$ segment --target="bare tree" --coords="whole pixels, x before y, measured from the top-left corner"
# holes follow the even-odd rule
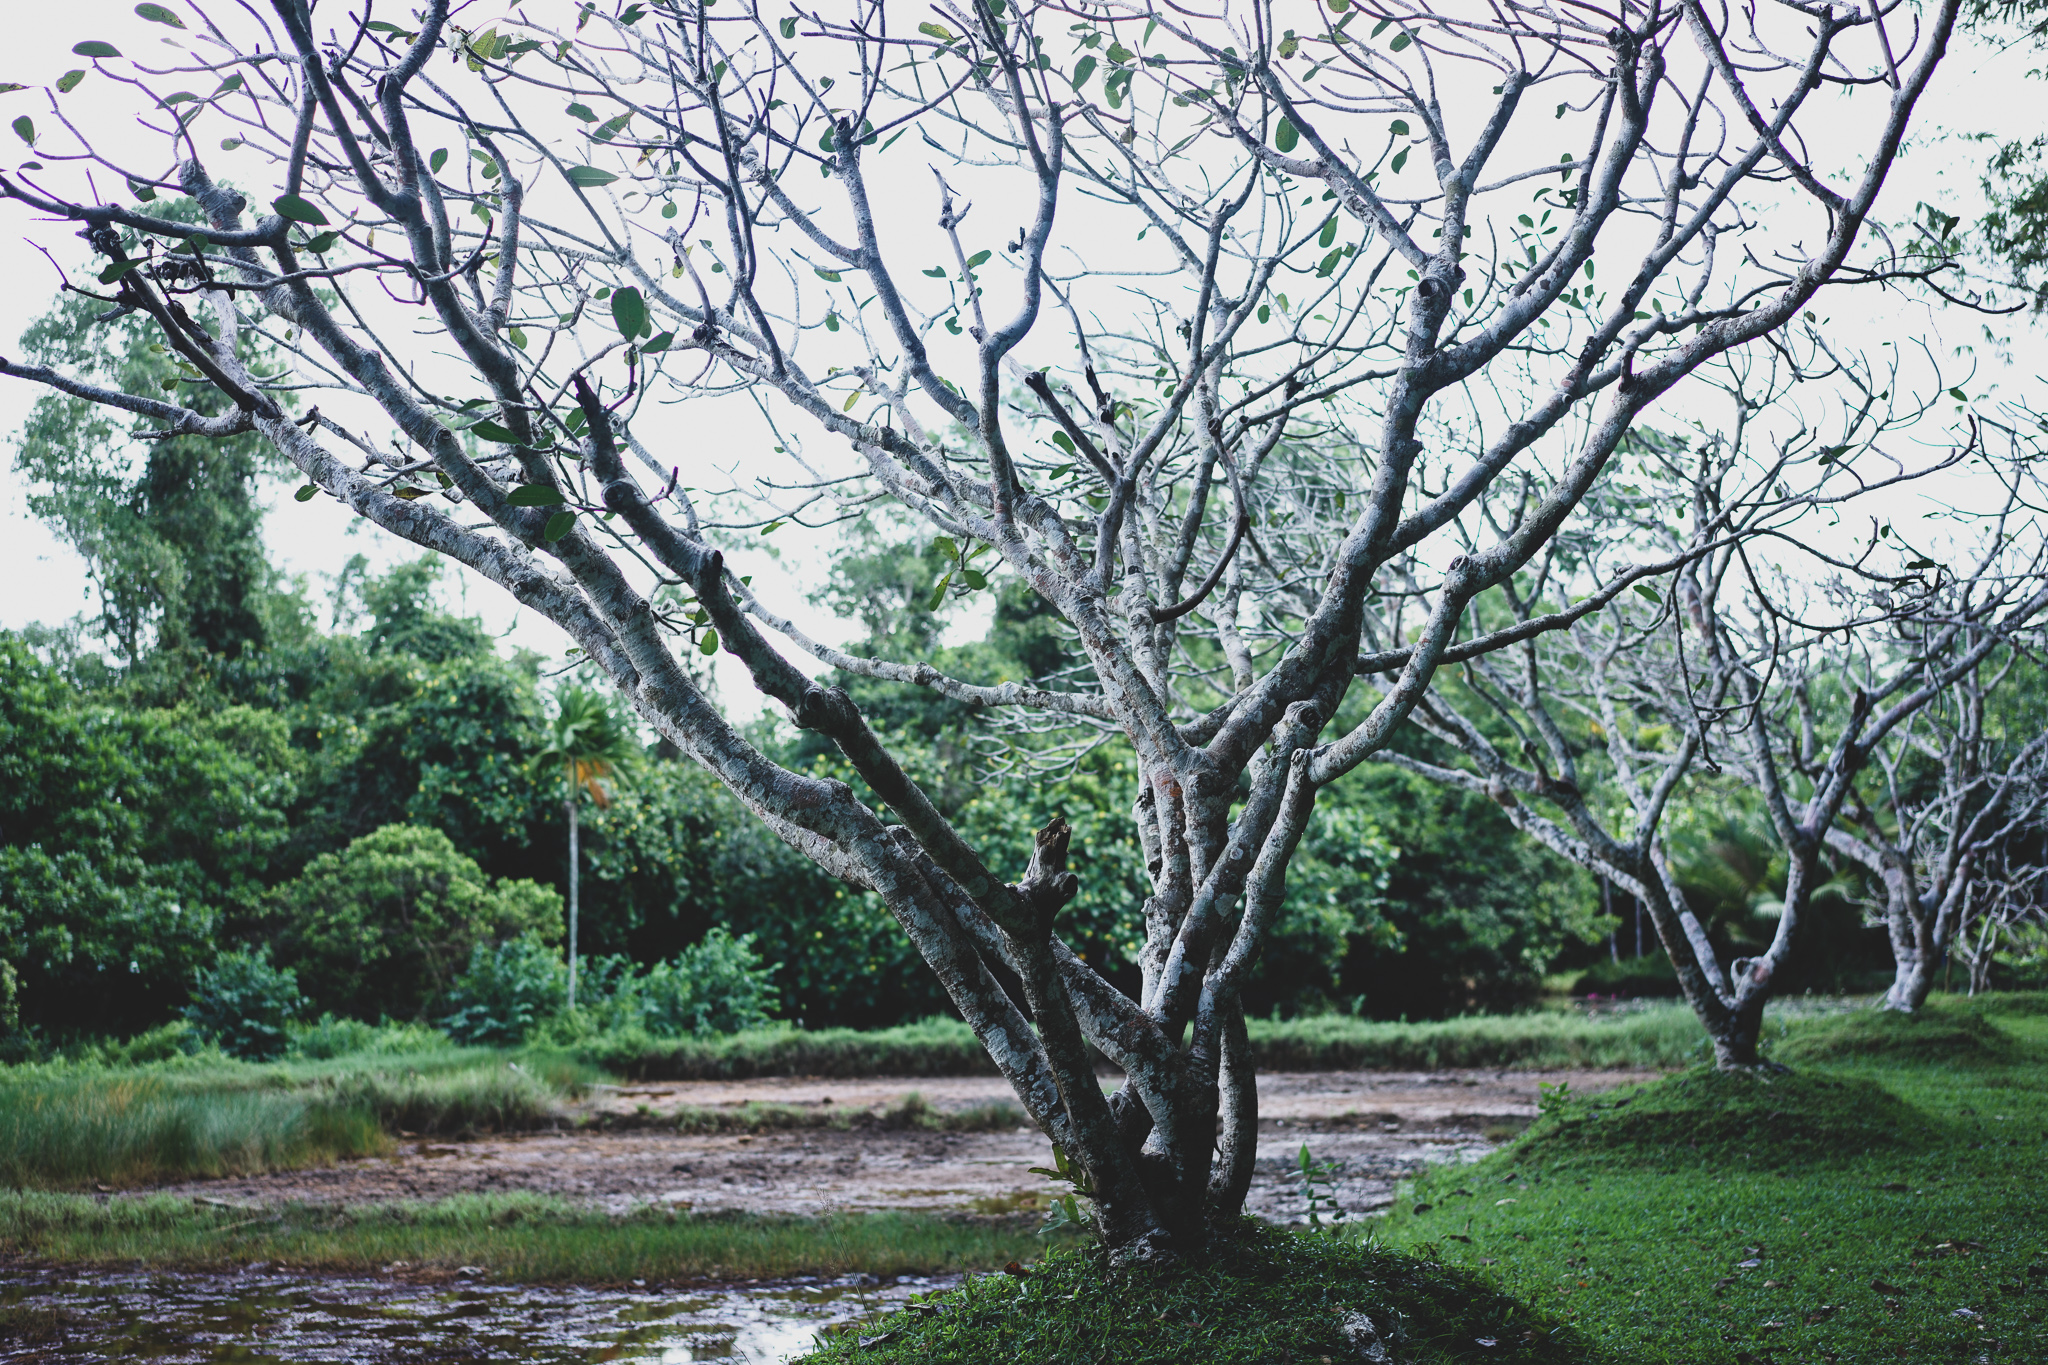
[[[1704,5],[1426,10],[1359,2],[1296,33],[1264,4],[1209,15],[1121,0],[944,4],[913,19],[877,0],[808,15],[747,4],[644,0],[556,32],[525,19],[465,30],[434,0],[412,17],[321,29],[304,0],[273,0],[274,17],[208,3],[169,70],[118,67],[171,145],[167,173],[141,145],[44,147],[45,162],[200,202],[205,233],[28,172],[0,182],[26,208],[85,226],[110,311],[148,313],[191,376],[234,400],[224,417],[12,363],[5,372],[132,412],[160,433],[261,432],[321,491],[393,534],[459,560],[558,624],[654,726],[796,848],[885,901],[1043,1130],[1070,1154],[1118,1256],[1167,1253],[1240,1208],[1255,1158],[1256,1100],[1239,996],[1318,791],[1382,749],[1446,660],[1470,660],[1598,609],[1521,620],[1451,646],[1468,609],[1566,536],[1599,538],[1609,506],[1587,500],[1643,413],[1701,367],[1782,334],[1829,284],[1924,275],[1942,264],[1858,249],[1860,234],[1955,23],[1953,0],[1918,13],[1801,3],[1745,14]],[[769,636],[832,667],[1075,726],[1132,748],[1141,777],[1133,818],[1151,873],[1139,998],[1122,995],[1060,940],[1056,917],[1077,888],[1062,821],[1041,832],[1021,880],[996,875],[1009,851],[969,847],[842,691],[816,685]],[[736,576],[725,559],[790,519],[822,524],[882,501],[924,521],[958,559],[942,593],[1013,573],[1061,616],[1086,667],[1028,687],[944,676],[926,660],[854,657],[802,636],[776,601],[790,585]],[[875,796],[779,767],[735,728],[679,662],[688,647],[731,655],[761,694],[834,743]],[[732,455],[791,472],[715,498],[707,420],[669,411],[714,414],[758,404],[761,445]],[[276,166],[267,213],[208,175],[198,129],[225,126]],[[1869,113],[1853,127],[1804,117],[1818,90],[1855,91]],[[252,332],[296,358],[283,375],[245,364]],[[1086,1043],[1126,1071],[1115,1096],[1101,1094]],[[1613,562],[1601,601],[1660,567]],[[1337,722],[1361,672],[1386,684]],[[938,175],[890,174],[915,151]]]
[[[1990,943],[2037,902],[2025,845],[2039,836],[2048,799],[2048,737],[2023,691],[2039,676],[2026,654],[2007,645],[1981,659],[1872,750],[1868,782],[1851,791],[1841,820],[1826,833],[1827,848],[1866,869],[1883,888],[1885,920],[1894,956],[1895,978],[1885,998],[1887,1008],[1911,1013],[1923,1005],[1949,952],[1969,944],[1973,962],[1988,961]],[[1965,632],[1955,645],[1968,652],[1973,632]],[[1973,929],[1985,941],[1980,946],[1968,937]],[[2016,674],[2024,695],[2014,697]],[[1960,613],[1965,603],[1943,604]]]

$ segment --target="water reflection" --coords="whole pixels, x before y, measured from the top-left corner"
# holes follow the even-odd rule
[[[197,1363],[494,1361],[552,1363],[610,1361],[683,1362],[716,1361],[762,1365],[789,1360],[812,1347],[820,1330],[880,1314],[911,1297],[953,1284],[952,1278],[907,1278],[884,1285],[862,1276],[710,1290],[599,1290],[482,1284],[412,1285],[370,1278],[318,1278],[252,1270],[236,1275],[0,1270],[0,1362],[152,1361],[170,1365]]]

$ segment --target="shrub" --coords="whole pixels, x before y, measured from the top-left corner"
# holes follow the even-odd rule
[[[471,952],[468,968],[448,992],[452,1009],[442,1022],[449,1036],[459,1042],[510,1045],[524,1041],[537,1025],[560,1012],[566,1004],[567,969],[560,956],[537,935],[530,933],[494,946],[478,943]]]
[[[722,926],[713,927],[700,942],[687,948],[671,962],[657,963],[632,985],[644,1026],[653,1034],[675,1037],[734,1033],[768,1024],[775,993],[770,979],[780,966],[763,964],[754,949],[754,935],[733,936]]]
[[[217,1044],[226,1054],[250,1060],[267,1061],[283,1054],[289,1042],[289,1026],[302,1010],[303,1001],[294,971],[273,966],[266,949],[256,953],[232,952],[221,954],[212,967],[198,972],[191,1003],[185,1008],[184,1017],[202,1037]]]
[[[557,940],[562,933],[560,896],[530,881],[490,880],[438,830],[392,824],[354,841],[343,852],[314,858],[301,876],[273,893],[289,919],[283,940],[314,1003],[357,1018],[382,1016],[417,1019],[442,999],[477,947],[533,934],[543,941]]]

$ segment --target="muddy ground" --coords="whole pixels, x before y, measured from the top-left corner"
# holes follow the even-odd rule
[[[355,1160],[333,1168],[160,1187],[197,1198],[266,1205],[284,1202],[350,1203],[434,1199],[456,1194],[534,1192],[620,1212],[645,1204],[691,1210],[799,1214],[885,1209],[1000,1213],[1041,1207],[1047,1186],[1027,1168],[1048,1163],[1048,1143],[1032,1128],[971,1132],[824,1127],[737,1135],[685,1135],[660,1122],[680,1108],[717,1109],[755,1103],[843,1115],[879,1114],[916,1092],[934,1109],[956,1112],[1015,1100],[1001,1080],[991,1079],[761,1079],[739,1082],[664,1082],[600,1088],[573,1108],[563,1129],[462,1141],[404,1139],[390,1158]],[[1575,1092],[1597,1092],[1646,1075],[1620,1072],[1284,1072],[1260,1077],[1260,1156],[1247,1211],[1278,1221],[1296,1221],[1304,1212],[1296,1159],[1302,1145],[1336,1168],[1335,1195],[1342,1209],[1362,1215],[1389,1205],[1397,1182],[1429,1163],[1476,1160],[1536,1116],[1539,1084],[1568,1080]]]

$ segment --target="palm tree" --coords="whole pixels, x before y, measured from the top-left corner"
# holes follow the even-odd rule
[[[565,776],[569,858],[568,889],[568,1006],[573,1009],[576,1001],[580,855],[579,814],[580,794],[587,790],[600,809],[607,807],[621,767],[639,754],[630,731],[606,697],[584,686],[570,683],[556,694],[556,709],[545,744],[533,759],[537,770],[558,765]]]

